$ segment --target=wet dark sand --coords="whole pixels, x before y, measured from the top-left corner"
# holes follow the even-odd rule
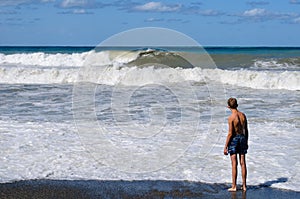
[[[181,181],[146,180],[136,181],[111,181],[89,180],[35,180],[21,181],[10,183],[6,183],[0,184],[0,198],[28,198],[32,199],[39,198],[45,199],[52,198],[76,198],[80,199],[95,198],[172,198],[249,198],[270,198],[274,199],[289,198],[300,198],[300,192],[291,191],[273,188],[269,186],[275,183],[282,183],[287,182],[285,178],[275,180],[266,182],[266,183],[254,186],[249,185],[246,193],[240,190],[234,193],[231,193],[226,190],[231,186],[228,184],[213,184],[197,182]]]

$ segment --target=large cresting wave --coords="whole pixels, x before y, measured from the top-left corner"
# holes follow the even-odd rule
[[[180,83],[180,81],[188,81],[205,83],[214,82],[258,89],[277,89],[300,90],[300,71],[290,70],[269,70],[272,66],[266,70],[254,70],[250,67],[247,69],[237,69],[233,70],[227,69],[205,69],[205,63],[199,63],[199,66],[193,66],[183,59],[176,53],[146,49],[148,50],[128,51],[112,51],[90,52],[67,54],[60,53],[54,54],[49,54],[41,52],[31,53],[9,54],[11,55],[0,54],[0,83],[5,84],[71,84],[77,81],[79,69],[85,65],[87,56],[97,56],[101,60],[95,64],[101,67],[107,68],[97,77],[97,81],[91,79],[91,83],[114,85],[120,83],[127,85],[143,85],[149,83],[155,83],[160,75],[165,75],[170,83]],[[180,74],[181,77],[176,79],[175,74]]]

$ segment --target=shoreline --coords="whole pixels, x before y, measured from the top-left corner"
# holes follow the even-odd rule
[[[277,181],[269,181],[263,184],[257,185],[247,185],[247,193],[240,190],[236,192],[228,192],[227,190],[230,186],[230,184],[220,183],[205,183],[201,182],[179,181],[153,180],[135,180],[131,181],[119,180],[55,180],[40,179],[36,180],[27,180],[8,183],[0,183],[0,198],[79,198],[133,198],[231,198],[272,198],[276,199],[283,198],[300,198],[300,192],[275,188],[272,188],[270,182],[279,182]]]

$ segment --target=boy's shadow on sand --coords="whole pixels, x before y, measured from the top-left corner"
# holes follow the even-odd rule
[[[273,184],[280,183],[284,183],[288,181],[288,178],[284,177],[282,177],[275,180],[269,181],[268,181],[264,183],[260,184],[256,186],[249,186],[253,188],[259,187],[257,188],[265,187],[269,187],[273,185]]]
[[[274,184],[287,182],[288,178],[281,177],[275,180],[268,181],[258,185],[249,185],[246,193],[241,190],[231,193],[226,190],[231,185],[223,183],[208,183],[184,181],[151,180],[136,180],[132,181],[114,180],[52,180],[46,179],[19,181],[17,182],[0,184],[0,198],[44,198],[75,198],[79,199],[84,198],[131,198],[129,199],[138,198],[231,198],[235,199],[238,198],[246,199],[246,197],[251,198],[273,198],[277,199],[282,198],[300,198],[300,192],[284,190],[270,187]]]

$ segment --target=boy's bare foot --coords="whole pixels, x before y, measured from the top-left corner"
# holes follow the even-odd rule
[[[236,188],[229,188],[228,191],[231,192],[236,192]]]
[[[247,187],[242,187],[242,189],[245,193],[247,191]]]

